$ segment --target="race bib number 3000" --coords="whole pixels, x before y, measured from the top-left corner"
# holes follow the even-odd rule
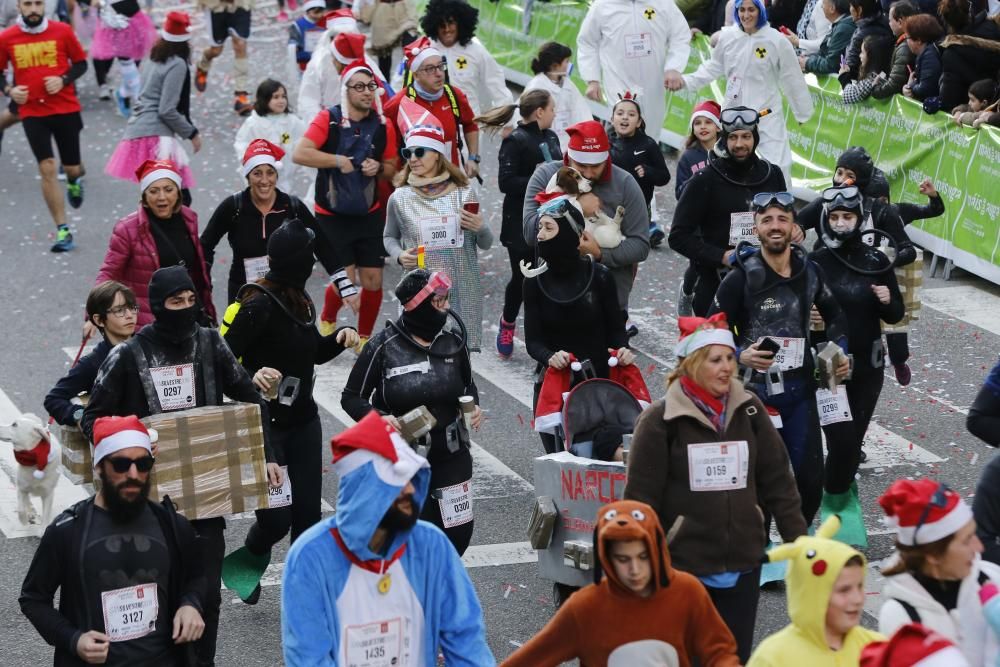
[[[178,365],[150,368],[150,373],[162,410],[167,411],[191,408],[196,406],[195,395],[194,368],[192,363]]]
[[[759,239],[756,233],[754,218],[752,212],[735,212],[730,214],[731,220],[729,244],[735,247],[740,241],[747,241],[755,245],[760,245]]]
[[[445,529],[450,528],[468,523],[473,520],[471,480],[437,490],[440,495],[438,502]]]
[[[355,626],[347,626],[344,631],[345,639],[346,667],[395,667],[401,665],[401,658],[404,658],[402,618],[396,618]]]
[[[730,441],[728,442],[693,444],[688,444],[689,483],[692,491],[721,491],[742,489],[747,487],[749,460],[748,441]]]
[[[111,642],[125,641],[139,638],[154,632],[158,613],[157,583],[148,583],[101,593],[106,635],[110,637]]]
[[[458,248],[464,246],[464,234],[459,224],[459,217],[453,214],[434,217],[424,218],[419,221],[421,244],[429,249]]]

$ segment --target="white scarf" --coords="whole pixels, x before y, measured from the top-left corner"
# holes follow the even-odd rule
[[[22,16],[18,16],[16,22],[19,28],[24,32],[30,34],[39,34],[44,32],[48,27],[48,18],[43,16],[41,23],[35,27],[30,27],[26,25]]]

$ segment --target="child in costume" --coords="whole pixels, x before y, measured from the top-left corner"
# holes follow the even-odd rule
[[[279,190],[288,194],[295,194],[295,180],[300,168],[290,158],[295,145],[306,131],[308,124],[290,109],[286,86],[280,82],[269,78],[260,83],[256,91],[253,110],[237,132],[233,145],[238,159],[242,165],[242,159],[250,143],[256,139],[265,139],[281,147],[284,151],[287,157],[280,162],[278,185]]]
[[[814,667],[842,667],[857,665],[862,649],[871,642],[885,639],[881,634],[859,626],[865,600],[864,583],[866,558],[854,548],[831,539],[840,528],[840,520],[834,515],[821,525],[815,536],[803,536],[790,543],[772,549],[768,554],[770,561],[789,561],[786,578],[788,611],[792,623],[764,640],[751,657],[746,667],[782,667],[792,665]]]
[[[598,512],[594,543],[598,557],[595,566],[595,584],[582,589],[570,597],[541,631],[502,663],[502,667],[551,667],[576,658],[584,666],[631,667],[635,665],[663,665],[689,667],[696,658],[703,667],[726,667],[739,665],[734,638],[720,617],[703,585],[694,576],[672,569],[663,531],[655,512],[648,504],[632,501],[619,501],[602,507]]]

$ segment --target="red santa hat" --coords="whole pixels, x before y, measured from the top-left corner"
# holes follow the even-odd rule
[[[609,158],[610,144],[609,139],[603,125],[599,121],[590,120],[581,122],[566,128],[566,132],[569,136],[568,151],[568,158],[578,163],[588,165],[594,165],[606,162]]]
[[[953,534],[973,519],[972,511],[959,494],[937,481],[925,478],[916,480],[903,479],[895,481],[878,500],[886,515],[884,523],[896,529],[898,543],[907,546],[914,546],[931,543]]]
[[[732,348],[735,352],[736,346],[724,312],[720,312],[708,318],[692,317],[678,317],[678,325],[680,332],[680,339],[675,348],[675,352],[679,359],[686,357],[696,350],[711,345],[722,345]]]
[[[149,430],[135,415],[125,416],[101,417],[94,422],[93,433],[94,448],[93,461],[95,468],[102,459],[123,449],[134,447],[142,447],[152,454],[152,444],[156,439],[156,432]]]
[[[327,30],[332,30],[338,33],[358,33],[358,28],[357,21],[349,8],[342,8],[333,11],[327,12],[324,17]]]
[[[617,351],[612,351],[608,360],[609,372],[609,380],[618,383],[627,389],[640,404],[644,408],[651,404],[651,395],[639,369],[635,364],[621,365],[617,357]]]
[[[242,172],[245,177],[249,176],[250,172],[259,165],[270,165],[276,170],[281,168],[280,161],[284,158],[285,152],[281,147],[265,139],[258,138],[252,141],[248,146],[243,156],[242,163]]]
[[[389,423],[382,419],[376,411],[372,410],[356,424],[332,438],[331,443],[335,471],[341,478],[360,467],[369,463],[373,464],[377,475],[384,482],[393,486],[402,487],[421,469],[430,467],[427,461],[416,452]]]
[[[179,11],[171,11],[166,16],[160,35],[163,40],[170,42],[185,42],[190,40],[191,19],[187,13]]]
[[[571,387],[573,371],[581,371],[582,366],[575,356],[570,354],[570,365],[562,369],[557,369],[550,366],[546,368],[539,394],[535,405],[533,426],[537,432],[553,434],[562,424],[562,410],[565,398]]]
[[[722,129],[721,122],[721,108],[719,104],[712,100],[706,100],[699,103],[693,110],[690,121],[692,125],[695,119],[701,117],[711,120],[720,131]]]
[[[33,478],[41,480],[44,476],[49,459],[53,459],[51,445],[51,436],[47,428],[39,425],[34,427],[39,436],[39,440],[32,449],[13,449],[14,459],[19,465],[36,469],[32,471]]]
[[[175,164],[168,160],[146,160],[136,171],[136,176],[140,186],[140,192],[144,192],[153,182],[164,178],[169,179],[175,183],[179,189],[183,186],[180,174]]]
[[[969,667],[969,663],[951,640],[917,623],[910,623],[900,627],[889,640],[871,643],[862,650],[859,667]]]
[[[397,119],[397,123],[404,134],[404,143],[406,148],[423,147],[433,150],[441,154],[445,154],[445,136],[443,126],[431,111],[421,106],[404,95],[401,99]]]
[[[353,76],[359,73],[364,73],[370,76],[372,81],[376,83],[379,87],[374,91],[374,107],[378,115],[384,124],[385,120],[382,111],[382,106],[381,97],[384,93],[382,86],[371,67],[362,59],[357,59],[346,65],[341,73],[341,104],[347,104],[347,87],[348,83]]]
[[[326,5],[325,0],[307,0],[302,6],[304,12],[308,12],[312,9],[326,9]]]
[[[403,51],[407,66],[411,72],[417,71],[422,63],[428,58],[436,56],[443,57],[441,51],[434,47],[428,37],[424,36],[406,46]]]
[[[364,35],[356,32],[344,32],[335,36],[331,43],[330,49],[335,59],[343,65],[348,65],[357,60],[363,60],[365,56],[365,45],[366,39]]]

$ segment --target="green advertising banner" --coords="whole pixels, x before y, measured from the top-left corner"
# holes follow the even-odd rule
[[[995,127],[978,130],[956,126],[945,113],[926,115],[918,103],[900,96],[887,100],[870,100],[858,105],[845,105],[841,99],[839,82],[832,76],[806,75],[815,106],[814,117],[800,126],[785,109],[793,160],[793,182],[798,191],[821,189],[830,183],[837,156],[850,145],[864,145],[890,179],[893,201],[927,202],[917,189],[922,179],[931,178],[946,204],[945,216],[914,223],[907,229],[912,239],[935,254],[972,273],[1000,284],[1000,198],[995,187],[1000,181],[1000,132]],[[480,12],[477,36],[505,69],[510,80],[523,85],[531,76],[530,63],[540,45],[553,39],[576,49],[577,31],[588,8],[587,2],[520,0],[469,0]],[[690,112],[699,99],[723,100],[721,80],[695,92],[666,93],[666,115],[660,140],[677,148],[687,135]],[[700,36],[693,40],[687,71],[692,73],[710,54],[707,37]],[[596,116],[606,118],[609,110],[592,104]],[[573,81],[582,91],[586,84],[574,73]]]

